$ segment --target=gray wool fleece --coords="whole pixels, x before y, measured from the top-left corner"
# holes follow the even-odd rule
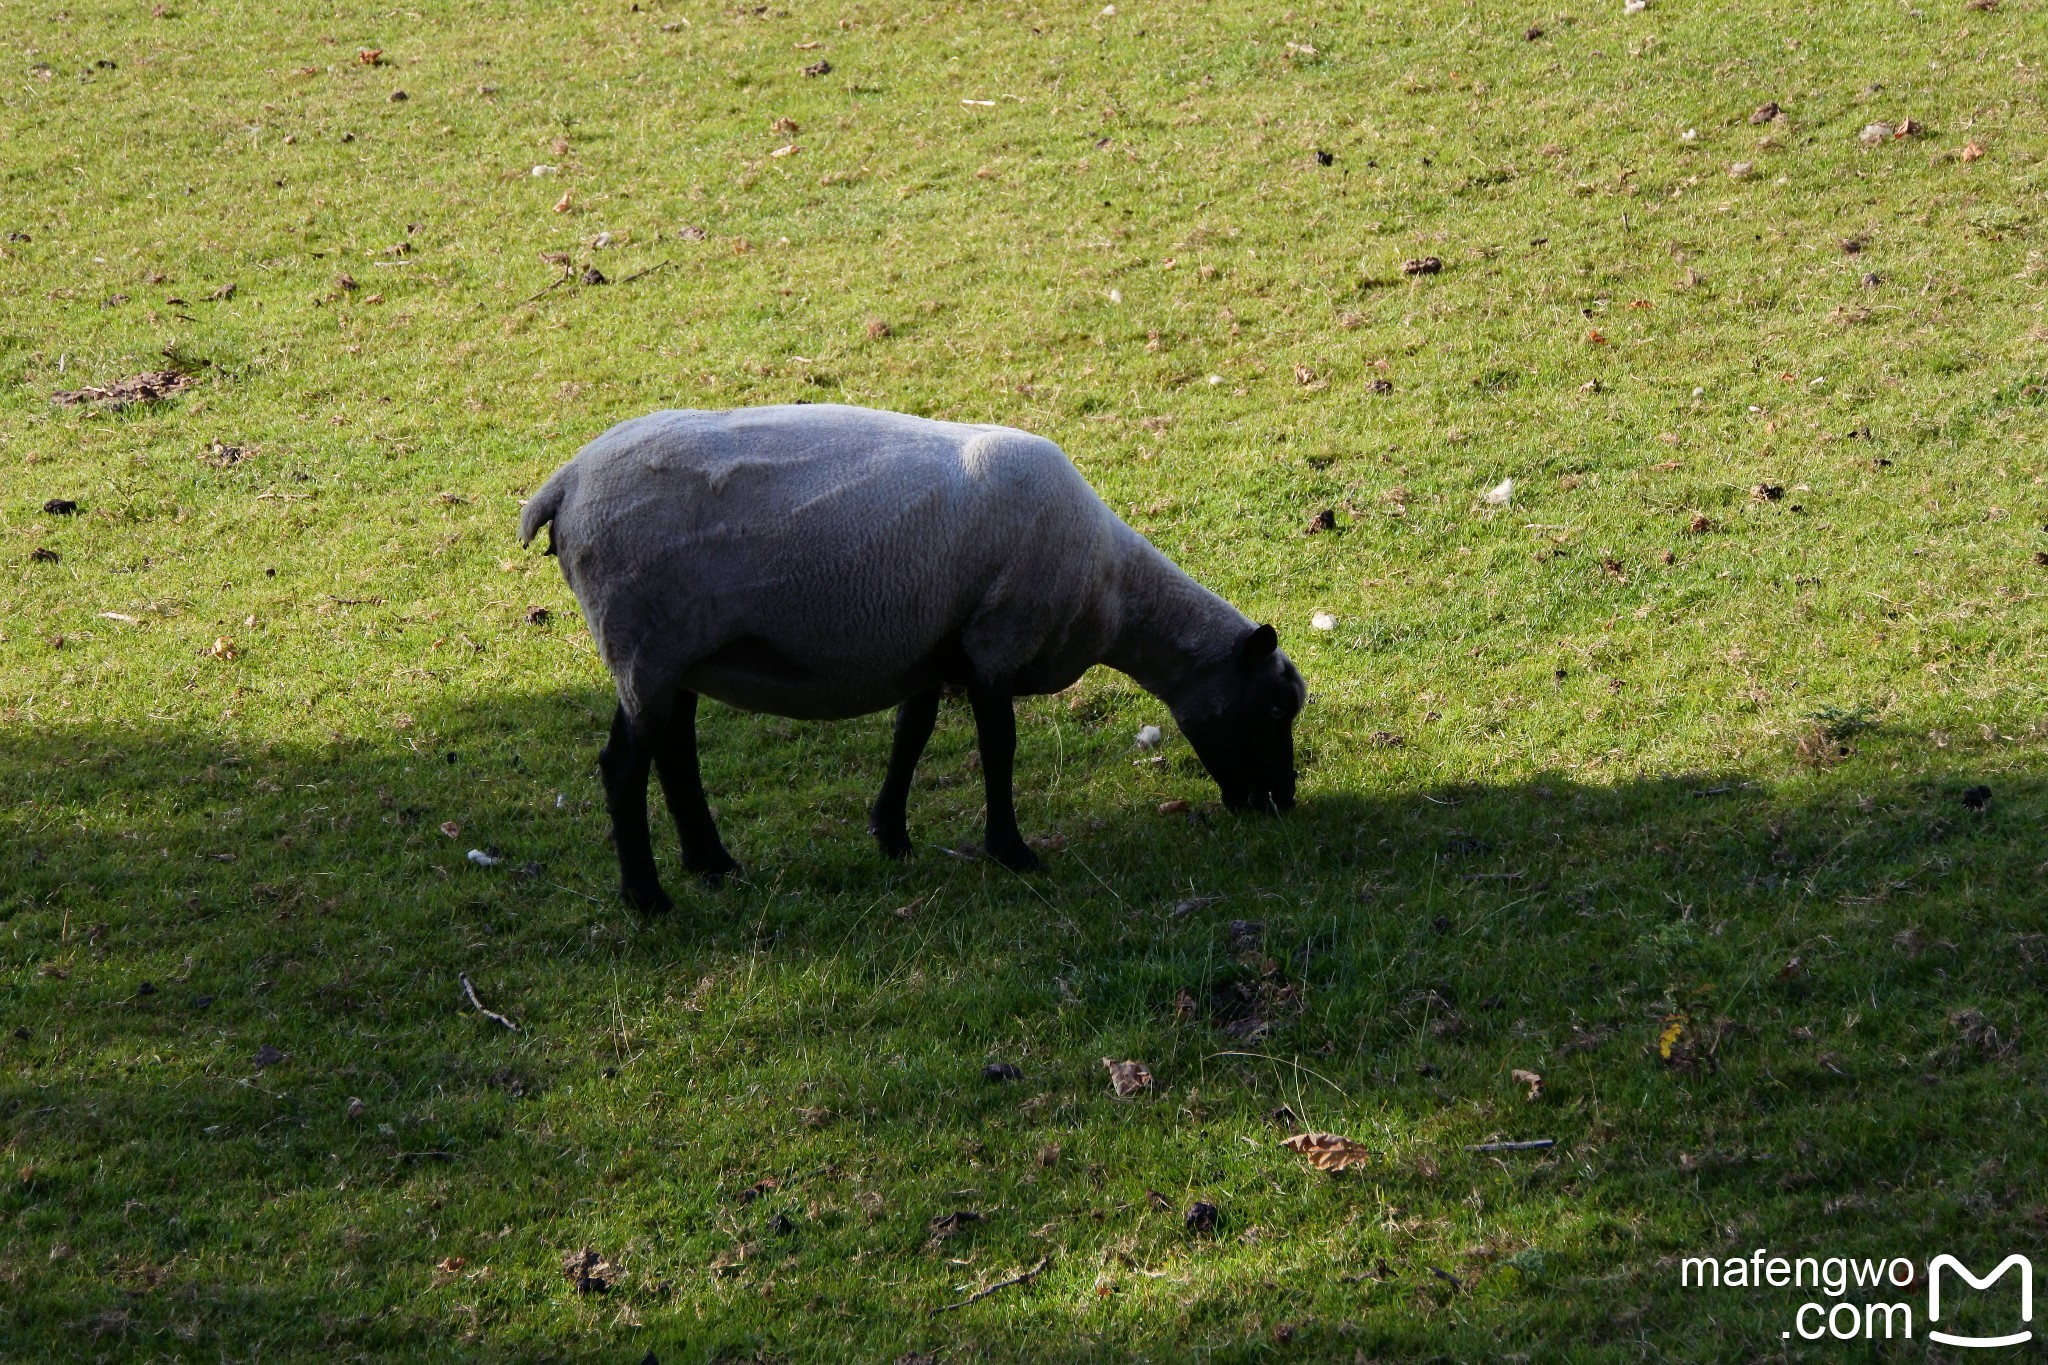
[[[942,659],[963,657],[976,678],[1025,694],[1059,691],[1097,662],[1121,669],[1170,705],[1253,627],[1248,618],[1188,577],[1114,514],[1052,441],[1010,428],[935,421],[846,405],[784,405],[729,411],[661,411],[617,425],[587,445],[525,505],[519,532],[524,544],[552,521],[554,548],[629,715],[659,719],[680,687],[747,709],[803,718],[843,718],[887,708],[938,683]]]

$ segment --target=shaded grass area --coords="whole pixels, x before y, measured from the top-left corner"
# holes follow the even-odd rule
[[[1860,4],[1811,11],[1179,6],[362,8],[297,18],[239,5],[0,10],[17,64],[0,96],[0,1350],[23,1358],[1188,1359],[1836,1357],[1785,1333],[1802,1293],[1680,1290],[1682,1255],[1996,1256],[2039,1240],[2043,939],[2043,353],[2038,15],[2013,0],[1994,11]],[[511,544],[518,500],[587,437],[645,409],[798,399],[1012,423],[1057,438],[1120,514],[1282,636],[1316,693],[1300,727],[1304,806],[1285,821],[1230,818],[1177,739],[1154,767],[1129,742],[1163,710],[1114,676],[1021,707],[1023,820],[1051,868],[1021,881],[970,857],[981,807],[966,716],[948,706],[912,800],[913,863],[880,862],[862,829],[887,719],[820,727],[707,710],[706,780],[747,880],[646,925],[616,903],[592,760],[611,710],[604,677],[551,563]],[[168,402],[54,407],[49,397],[172,365],[196,381]],[[1327,1177],[1275,1144],[1293,1124],[1342,1133],[1373,1150],[1364,1169]],[[577,1295],[560,1264],[586,1246],[618,1267],[608,1293]],[[1101,1059],[1144,1061],[1157,1090],[1116,1100]],[[1999,1332],[2010,1305],[1989,1294],[1949,1325]],[[1468,1144],[1537,1137],[1550,1151],[1475,1155]]]
[[[1679,1296],[1670,1258],[1752,1245],[1892,1255],[1904,1242],[1965,1252],[2024,1244],[2043,1212],[2025,1177],[2025,1097],[2040,1083],[2016,1046],[2037,1014],[2048,946],[1999,911],[2037,881],[2039,779],[2000,773],[1983,812],[1959,798],[1963,776],[1760,784],[1730,774],[1585,785],[1566,778],[1318,798],[1297,819],[1105,819],[1092,802],[1056,797],[1039,809],[1065,841],[1053,873],[1028,883],[936,848],[901,870],[881,865],[854,816],[864,783],[814,776],[880,754],[879,726],[754,743],[711,767],[713,786],[807,768],[819,832],[802,849],[760,851],[748,883],[637,925],[609,902],[588,771],[532,735],[595,730],[603,696],[580,690],[436,717],[436,752],[360,743],[223,745],[218,737],[76,728],[57,740],[9,742],[10,770],[44,775],[9,835],[27,851],[11,924],[6,1194],[15,1327],[129,1348],[262,1340],[283,1351],[760,1349],[799,1356],[977,1347],[1053,1357],[1282,1334],[1321,1350],[1497,1350],[1504,1341],[1620,1346],[1698,1332],[1699,1295]],[[1269,1111],[1285,1104],[1302,1124],[1351,1134],[1375,1152],[1364,1171],[1331,1177],[1289,1156]],[[627,1274],[613,1294],[584,1301],[561,1278],[564,1250],[598,1247]],[[1707,1303],[1731,1351],[1785,1315],[1759,1300]],[[1051,1255],[1033,1288],[933,1320],[928,1312]],[[1160,1093],[1111,1097],[1097,1057],[1144,1059]],[[1467,1142],[1552,1136],[1548,1154],[1475,1157]],[[969,819],[956,788],[929,794],[921,827]],[[467,1010],[455,974],[521,1026],[507,1032]],[[929,1220],[965,1207],[984,1216],[943,1239]],[[1196,1200],[1222,1211],[1210,1235],[1183,1227]],[[1546,1078],[1530,1103],[1506,1073],[1531,1068]],[[468,841],[489,840],[505,861],[467,863]]]

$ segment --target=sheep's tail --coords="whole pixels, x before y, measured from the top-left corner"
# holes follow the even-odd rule
[[[523,507],[519,525],[519,538],[521,545],[530,544],[539,531],[553,522],[570,487],[572,465],[559,470]],[[554,553],[553,535],[546,553]]]

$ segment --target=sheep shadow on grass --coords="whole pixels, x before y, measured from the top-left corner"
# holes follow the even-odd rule
[[[1231,817],[1177,755],[1163,774],[1051,709],[1027,724],[1018,792],[1050,868],[1026,879],[955,851],[979,837],[966,724],[944,721],[911,802],[916,857],[882,860],[862,824],[886,751],[886,716],[832,727],[709,714],[705,770],[745,879],[716,893],[690,887],[663,846],[677,912],[642,922],[619,904],[594,767],[610,698],[580,689],[452,710],[389,736],[300,743],[85,724],[0,736],[8,878],[0,985],[0,1268],[16,1340],[160,1341],[168,1351],[564,1352],[756,1344],[794,1359],[1064,1340],[1076,1358],[1249,1342],[1284,1320],[1332,1350],[1492,1349],[1498,1341],[1692,1339],[1708,1318],[1742,1350],[1776,1341],[1779,1305],[1713,1303],[1668,1292],[1658,1258],[1724,1243],[1788,1245],[1824,1225],[1835,1249],[1904,1254],[2017,1245],[2041,1206],[2016,1180],[2048,1155],[2014,1094],[2036,1089],[2048,945],[2028,918],[2040,897],[2044,783],[2038,771],[1888,770],[1875,754],[1777,783],[1741,773],[1332,792],[1312,768],[1291,816]],[[1340,1131],[1375,1149],[1371,1174],[1329,1178],[1273,1145],[1283,1125]],[[561,1276],[560,1255],[589,1244],[625,1269],[602,1315]],[[1051,1254],[1043,1280],[935,1320],[928,1310]],[[1144,1061],[1156,1085],[1129,1100],[1110,1093],[1102,1058]],[[1558,1146],[1510,1160],[1466,1152],[1468,1143],[1542,1136]],[[1182,1214],[1198,1198],[1222,1209],[1221,1232],[1190,1232]],[[460,974],[516,1031],[469,1007]],[[1186,814],[1157,809],[1170,790],[1201,797]]]

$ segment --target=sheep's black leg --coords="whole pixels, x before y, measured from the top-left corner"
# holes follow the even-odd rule
[[[669,721],[654,747],[654,760],[681,843],[685,867],[714,886],[726,875],[738,870],[738,865],[723,845],[705,797],[699,768],[695,727],[697,693],[680,690]]]
[[[648,828],[646,796],[653,746],[644,728],[631,722],[622,706],[616,711],[610,738],[598,756],[620,869],[622,896],[637,910],[649,914],[670,911],[674,904],[660,886],[652,855]]]
[[[1016,741],[1013,695],[1008,688],[975,683],[968,690],[977,728],[979,751],[984,773],[987,813],[985,848],[989,855],[1004,866],[1018,872],[1037,870],[1041,863],[1019,833],[1014,809],[1013,776]]]
[[[897,709],[892,749],[885,780],[869,812],[869,828],[886,856],[906,859],[912,850],[907,828],[907,799],[916,765],[933,731],[940,700],[940,688],[934,687],[903,702]]]

